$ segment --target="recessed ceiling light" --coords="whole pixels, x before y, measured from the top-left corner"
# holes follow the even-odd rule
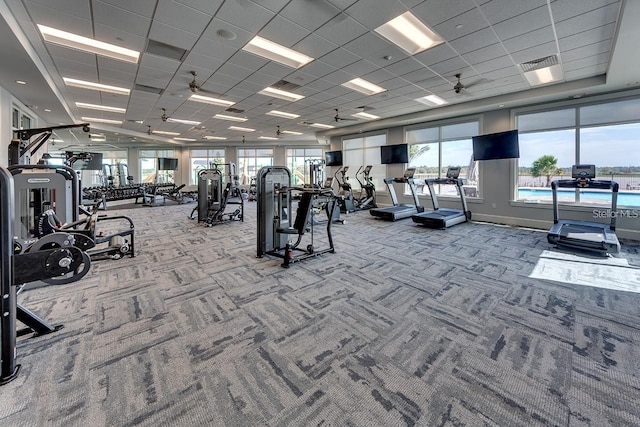
[[[416,54],[430,48],[443,43],[443,39],[418,19],[410,12],[408,11],[375,29],[375,31],[387,39],[412,55]]]
[[[286,100],[293,102],[295,102],[304,98],[304,96],[290,92],[271,87],[268,87],[257,93],[264,95]]]
[[[381,118],[380,117],[363,111],[353,114],[352,115],[352,116],[370,120],[377,119]]]
[[[231,126],[227,129],[239,131],[251,132],[255,131],[255,129],[242,127],[235,126]]]
[[[265,114],[269,115],[283,118],[292,119],[298,118],[301,116],[296,114],[274,110],[273,110],[266,113]]]
[[[247,43],[243,48],[244,50],[265,58],[269,59],[294,68],[299,68],[315,59],[308,56],[259,36],[255,36],[252,40]]]
[[[175,140],[181,141],[192,142],[196,141],[196,139],[192,138],[190,138],[176,137]]]
[[[157,134],[171,136],[177,136],[181,134],[177,132],[166,131],[154,130],[150,133],[155,134]]]
[[[304,133],[300,132],[290,131],[285,130],[280,132],[283,134],[296,135],[301,135]]]
[[[229,30],[225,29],[221,29],[217,31],[216,34],[220,37],[227,40],[233,40],[237,37],[235,33]]]
[[[111,112],[120,113],[126,113],[126,109],[124,108],[115,107],[92,104],[77,102],[75,103],[78,108],[82,108],[95,110]]]
[[[20,80],[16,80],[15,83],[22,85],[26,85],[27,83],[26,81]]]
[[[269,140],[278,140],[278,138],[276,137],[263,136],[259,136],[258,139]]]
[[[87,122],[91,123],[92,122],[110,124],[118,125],[122,124],[122,120],[115,120],[98,118],[86,117],[81,117],[81,120]]]
[[[335,127],[335,126],[318,123],[312,123],[307,125],[318,128],[327,129],[331,129]]]
[[[169,117],[166,121],[168,122],[177,123],[195,126],[199,125],[202,122],[189,120],[173,118]]]
[[[50,112],[53,110],[46,108],[43,110],[46,112]]]
[[[68,86],[100,91],[117,94],[130,95],[130,89],[119,87],[107,85],[86,81],[63,77],[64,82]]]
[[[556,64],[551,66],[538,69],[531,70],[523,73],[530,85],[534,86],[546,84],[561,80],[563,75],[562,70],[560,64]]]
[[[202,137],[205,139],[210,140],[224,140],[228,139],[226,137],[212,136],[207,135]]]
[[[437,96],[438,95],[430,95],[423,97],[416,99],[416,101],[417,101],[430,106],[438,106],[443,105],[448,103],[447,101],[442,98]]]
[[[191,95],[189,99],[193,101],[228,107],[235,104],[235,102],[233,102],[216,98],[194,94],[192,95]]]
[[[342,84],[344,86],[357,91],[363,93],[367,95],[372,95],[380,93],[386,91],[386,89],[365,80],[361,78],[356,78]]]
[[[38,24],[38,27],[42,34],[45,41],[67,47],[108,57],[115,59],[133,63],[137,63],[139,58],[140,53],[136,51],[96,40],[42,25]]]
[[[241,117],[232,116],[220,114],[216,114],[212,117],[214,118],[224,120],[240,122],[244,122],[248,120],[247,118]]]

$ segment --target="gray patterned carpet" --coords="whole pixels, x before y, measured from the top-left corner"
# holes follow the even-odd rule
[[[623,253],[615,259],[603,260],[563,253],[549,247],[545,232],[475,223],[462,224],[444,231],[420,228],[407,219],[393,224],[373,219],[367,212],[348,215],[346,225],[333,225],[337,254],[327,254],[281,269],[279,258],[256,258],[256,204],[247,203],[246,220],[207,228],[187,219],[194,204],[107,211],[131,216],[136,224],[137,258],[95,262],[88,276],[74,284],[29,288],[18,300],[50,322],[65,324],[60,332],[36,338],[20,337],[18,349],[22,372],[16,380],[0,388],[0,425],[8,426],[496,426],[640,426],[640,242],[623,242]]]

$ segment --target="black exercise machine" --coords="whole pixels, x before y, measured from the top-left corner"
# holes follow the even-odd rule
[[[463,188],[465,180],[459,177],[460,171],[460,167],[449,167],[444,178],[435,178],[425,179],[425,183],[428,187],[434,210],[412,215],[412,220],[416,223],[432,228],[442,229],[471,220],[471,213],[468,208]],[[437,195],[435,189],[435,184],[442,185],[456,185],[456,190],[461,200],[462,209],[458,209],[440,208]]]
[[[360,210],[375,208],[377,209],[375,189],[372,178],[370,176],[370,172],[372,168],[372,165],[367,165],[366,167],[360,166],[355,176],[361,188],[359,197],[356,201],[356,207]],[[362,174],[362,180],[358,177]]]
[[[198,222],[203,222],[209,227],[221,224],[230,221],[244,221],[244,198],[237,182],[238,178],[235,172],[235,163],[229,163],[224,165],[228,167],[229,171],[226,184],[224,183],[222,172],[216,164],[213,169],[203,169],[198,172],[198,203],[189,217],[193,219],[196,212]],[[227,206],[234,206],[233,211],[227,211]]]
[[[551,183],[553,202],[553,212],[554,224],[547,235],[548,242],[555,245],[596,252],[605,255],[609,253],[614,254],[620,252],[620,243],[615,233],[617,208],[617,198],[619,187],[617,182],[609,180],[596,180],[596,170],[595,165],[573,165],[572,170],[572,180],[555,180]],[[558,188],[610,190],[612,195],[611,200],[610,224],[589,221],[567,220],[559,220],[558,196],[557,192]]]
[[[288,268],[292,263],[322,254],[335,252],[331,231],[332,220],[326,220],[326,229],[328,246],[319,250],[315,245],[314,234],[315,230],[313,216],[313,207],[318,203],[325,203],[329,206],[328,218],[333,218],[336,207],[335,194],[331,188],[314,188],[290,187],[291,174],[288,168],[277,166],[261,167],[257,177],[258,206],[257,241],[257,257],[272,255],[283,259],[282,267]],[[295,218],[292,223],[291,217],[292,207],[292,192],[298,192],[300,196],[297,207]],[[309,242],[305,247],[302,242],[305,235],[311,236]]]
[[[339,167],[334,174],[334,178],[339,188],[337,195],[339,196],[338,202],[340,207],[340,213],[351,213],[356,211],[352,189],[347,173],[349,169],[349,166],[345,166],[341,168]]]
[[[36,241],[25,247],[18,242],[14,242],[14,207],[13,178],[7,169],[0,167],[0,338],[0,385],[4,385],[17,377],[21,366],[17,362],[17,336],[32,332],[36,336],[51,333],[61,329],[61,325],[53,326],[48,323],[26,308],[17,303],[17,297],[24,284],[39,280],[45,281],[63,279],[65,283],[78,280],[88,272],[90,263],[88,255],[74,245],[74,236],[70,234],[53,234]],[[18,331],[17,326],[18,321],[25,325],[27,329]]]
[[[388,188],[393,205],[381,208],[374,208],[369,210],[370,214],[374,217],[389,221],[395,221],[401,219],[408,218],[413,215],[424,211],[424,207],[420,203],[415,188],[414,176],[415,172],[415,168],[409,168],[404,171],[403,177],[393,178],[385,178],[384,181]],[[399,204],[395,190],[393,186],[394,182],[408,185],[410,190],[415,204]]]

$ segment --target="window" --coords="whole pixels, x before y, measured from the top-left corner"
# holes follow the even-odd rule
[[[387,135],[386,134],[371,135],[362,137],[343,139],[343,162],[344,166],[349,166],[349,171],[346,175],[350,178],[349,182],[354,190],[360,190],[360,186],[358,182],[355,178],[359,168],[363,168],[368,165],[372,165],[370,176],[377,192],[386,190],[386,186],[383,181],[386,176],[386,165],[381,165],[380,152],[380,146],[385,145],[387,141]]]
[[[572,164],[596,164],[596,177],[618,182],[620,189],[617,205],[635,207],[640,206],[640,153],[637,136],[640,132],[640,99],[627,100],[608,102],[549,111],[516,113],[516,121],[519,132],[520,150],[520,158],[518,164],[517,200],[550,203],[552,198],[549,186],[554,179],[570,179]],[[611,204],[611,192],[603,190],[586,190],[582,191],[562,190],[559,194],[559,201],[592,205]],[[532,167],[537,160],[547,165],[536,170]]]
[[[301,185],[310,184],[309,169],[308,161],[313,160],[323,160],[323,148],[287,148],[286,153],[286,164],[292,174],[293,181],[293,185]],[[324,183],[317,183],[321,185]]]
[[[240,185],[249,185],[252,177],[256,177],[259,169],[265,166],[273,166],[273,161],[274,149],[238,149],[238,173],[240,176]]]
[[[225,148],[220,148],[216,149],[194,149],[190,150],[190,172],[189,185],[197,185],[198,181],[198,172],[203,169],[211,168],[212,164],[221,165],[225,163]]]
[[[415,181],[417,185],[418,194],[428,194],[428,188],[423,181],[427,178],[436,178],[445,176],[448,167],[456,166],[461,168],[461,177],[467,179],[464,187],[465,195],[473,197],[479,196],[479,183],[477,162],[473,161],[472,137],[479,134],[479,121],[467,122],[426,127],[413,127],[408,129],[405,134],[405,141],[409,144],[410,150],[409,167],[416,167]],[[437,194],[444,195],[457,196],[456,187],[451,185],[439,185],[434,187]]]
[[[174,154],[173,150],[139,150],[140,171],[141,183],[169,182],[173,182],[173,175],[174,171],[163,171],[163,176],[161,177],[156,175],[157,158],[172,158]]]
[[[102,180],[104,185],[124,186],[133,183],[127,178],[131,175],[128,169],[128,158],[127,160],[128,153],[124,150],[119,150],[115,151],[103,152],[103,161]]]

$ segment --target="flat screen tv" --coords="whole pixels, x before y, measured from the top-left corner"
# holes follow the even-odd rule
[[[178,167],[178,159],[174,158],[158,158],[158,170],[176,170]]]
[[[91,170],[102,171],[103,153],[78,153],[79,159],[74,162],[72,166],[74,170]]]
[[[474,160],[490,160],[499,159],[520,158],[519,154],[518,131],[516,130],[509,131],[484,135],[476,136],[472,138]]]
[[[326,166],[342,166],[343,162],[342,151],[328,151],[330,152],[325,152],[325,162]]]
[[[409,162],[408,148],[408,144],[396,144],[394,145],[380,146],[381,164],[392,164],[403,163],[405,164]]]

